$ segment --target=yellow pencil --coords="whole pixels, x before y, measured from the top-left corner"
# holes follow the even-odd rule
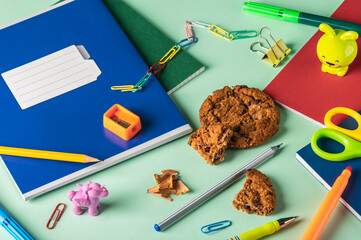
[[[37,150],[18,148],[0,146],[0,154],[3,155],[8,155],[25,157],[36,158],[54,160],[66,161],[84,163],[97,162],[101,160],[82,154],[67,153]]]

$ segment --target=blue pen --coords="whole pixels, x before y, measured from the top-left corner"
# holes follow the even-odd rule
[[[35,240],[15,221],[0,205],[0,224],[17,240]]]

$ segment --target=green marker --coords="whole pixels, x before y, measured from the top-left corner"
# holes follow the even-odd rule
[[[359,24],[353,23],[332,18],[324,17],[293,10],[276,7],[258,3],[250,2],[245,2],[243,5],[243,9],[249,12],[281,20],[296,23],[304,24],[313,26],[318,27],[321,23],[325,23],[329,25],[335,29],[342,29],[346,31],[356,31],[361,36],[361,25]]]

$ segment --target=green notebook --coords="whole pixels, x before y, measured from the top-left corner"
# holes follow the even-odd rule
[[[123,30],[144,59],[148,66],[151,66],[161,59],[175,44],[165,35],[121,0],[102,0],[106,5]],[[156,76],[168,94],[170,94],[205,70],[204,66],[185,51],[181,49],[174,58],[167,62],[166,67],[160,72]],[[134,82],[128,84],[134,84],[139,80],[134,80]],[[182,27],[179,31],[183,31]]]

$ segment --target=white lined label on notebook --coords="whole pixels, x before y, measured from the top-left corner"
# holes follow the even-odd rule
[[[90,56],[89,55],[83,46],[77,46],[73,45],[66,48],[11,70],[1,74],[17,101],[22,109],[25,109],[80,87],[96,80],[101,73],[101,71],[93,60],[88,60]]]

